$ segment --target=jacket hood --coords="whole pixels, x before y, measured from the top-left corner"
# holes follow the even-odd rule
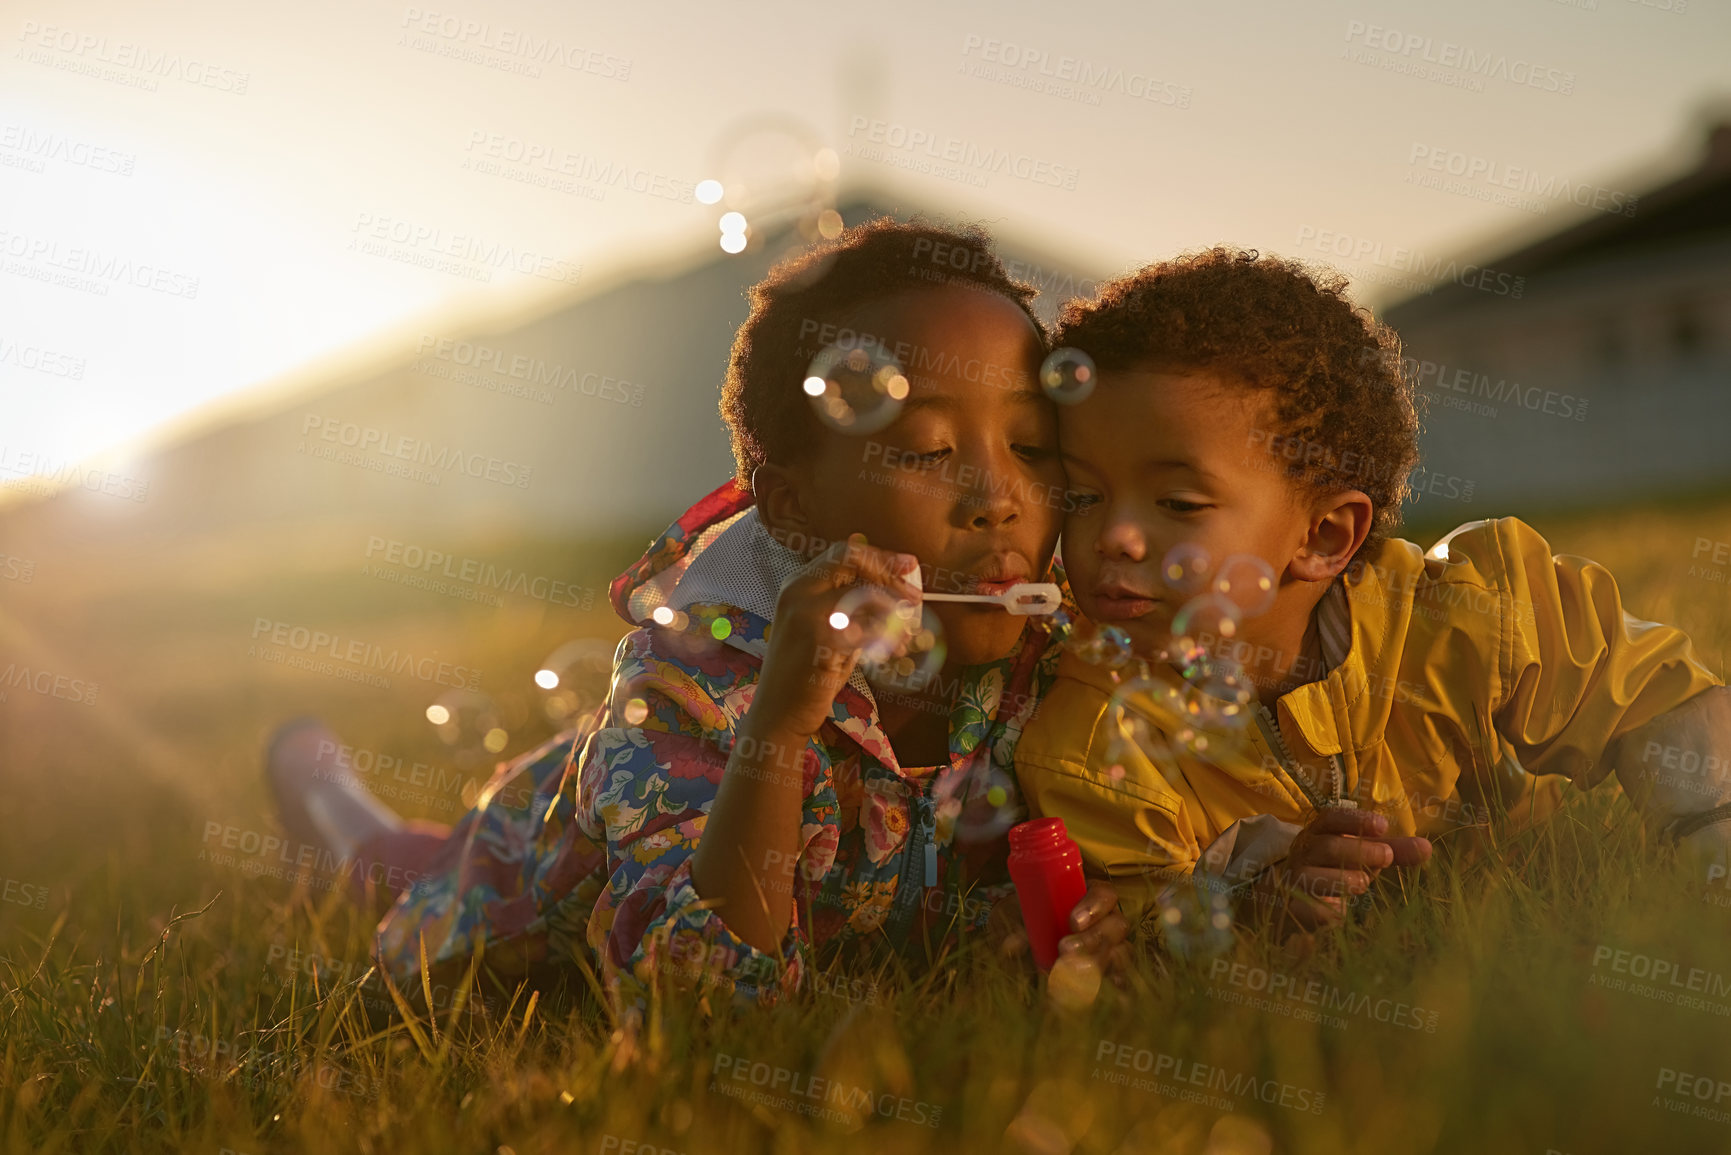
[[[612,581],[609,597],[616,612],[631,626],[649,625],[654,609],[666,604],[691,565],[722,533],[755,507],[754,496],[731,477],[693,505],[653,541],[640,559]]]

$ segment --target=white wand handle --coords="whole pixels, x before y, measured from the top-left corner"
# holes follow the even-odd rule
[[[922,600],[928,602],[949,602],[998,604],[1012,615],[1027,616],[1051,614],[1061,606],[1062,597],[1058,586],[1053,583],[1017,583],[999,594],[962,594],[922,593]]]

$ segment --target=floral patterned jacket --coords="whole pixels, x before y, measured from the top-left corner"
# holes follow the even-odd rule
[[[1058,651],[1045,632],[1030,628],[1007,658],[962,671],[951,716],[948,765],[903,768],[880,727],[870,690],[858,676],[838,694],[830,717],[805,753],[801,849],[786,876],[795,898],[794,920],[776,956],[741,941],[693,889],[689,866],[760,672],[774,594],[759,586],[732,601],[717,594],[731,578],[700,573],[703,554],[727,530],[756,521],[749,494],[731,480],[691,508],[611,588],[615,608],[630,623],[649,621],[656,606],[678,605],[675,624],[640,626],[620,641],[609,701],[581,727],[500,769],[473,811],[459,822],[434,869],[405,894],[380,925],[379,957],[397,981],[415,983],[423,940],[429,963],[463,960],[484,943],[489,960],[527,964],[576,960],[595,968],[622,1004],[643,1003],[656,985],[696,985],[739,1000],[773,1002],[834,951],[883,946],[910,955],[982,930],[990,905],[1008,893],[1006,829],[1026,815],[1013,779],[1014,747],[1055,671]]]

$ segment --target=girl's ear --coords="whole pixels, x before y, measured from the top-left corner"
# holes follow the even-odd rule
[[[1309,531],[1303,544],[1289,565],[1289,572],[1301,580],[1314,582],[1330,580],[1343,571],[1369,535],[1374,513],[1374,504],[1366,494],[1357,490],[1347,490],[1325,499],[1313,509]]]
[[[771,536],[785,544],[793,540],[805,540],[809,538],[810,520],[807,508],[803,479],[793,469],[764,462],[753,470],[751,486],[760,517]]]

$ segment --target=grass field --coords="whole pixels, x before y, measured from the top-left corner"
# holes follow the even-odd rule
[[[491,556],[599,591],[590,611],[514,596],[495,607],[366,575],[355,543],[289,550],[270,538],[125,546],[43,529],[7,548],[37,562],[33,581],[0,581],[0,658],[99,684],[91,704],[11,688],[0,705],[0,1144],[9,1152],[645,1152],[962,1151],[1123,1152],[1731,1151],[1731,888],[1704,894],[1662,855],[1646,850],[1625,801],[1610,791],[1574,795],[1563,814],[1538,831],[1499,834],[1481,854],[1444,856],[1303,961],[1246,939],[1221,960],[1181,966],[1147,953],[1130,997],[1063,1012],[1029,978],[978,952],[953,953],[918,973],[852,973],[774,1011],[733,1016],[670,997],[629,1040],[588,994],[485,990],[475,1003],[431,993],[434,1014],[417,1013],[365,976],[370,923],[337,894],[209,860],[211,823],[262,838],[274,831],[257,766],[263,736],[291,714],[319,712],[359,748],[402,760],[374,774],[415,790],[405,812],[450,821],[487,767],[458,764],[423,715],[442,688],[409,677],[370,687],[257,656],[257,623],[281,621],[461,661],[482,670],[513,754],[553,733],[530,675],[562,641],[620,634],[599,590],[633,547],[520,543]],[[1594,556],[1617,573],[1632,611],[1688,627],[1705,659],[1723,673],[1731,643],[1731,587],[1691,566],[1697,540],[1731,541],[1731,499],[1532,520],[1560,551]],[[847,1091],[826,1118],[806,1111],[813,1076]]]

